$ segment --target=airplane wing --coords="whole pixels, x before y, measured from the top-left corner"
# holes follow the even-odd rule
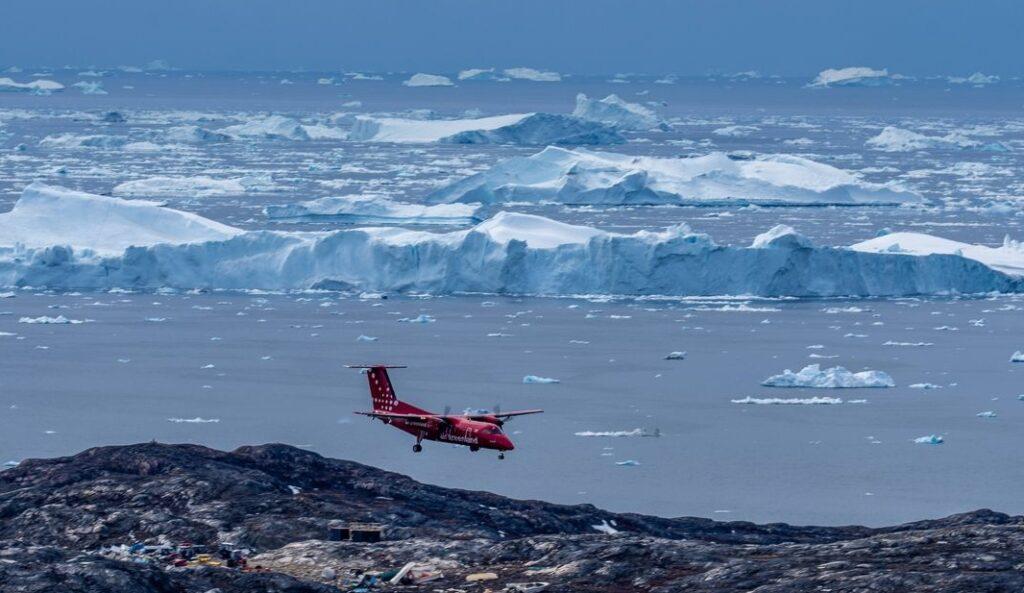
[[[429,419],[434,419],[443,422],[449,422],[448,417],[440,415],[430,414],[404,414],[396,413],[374,412],[362,412],[356,411],[355,414],[367,416],[380,419],[387,419],[420,420],[425,421]]]
[[[518,416],[542,413],[543,409],[531,409],[527,410],[523,410],[507,412],[461,416],[469,419],[477,419],[494,418],[505,419]]]

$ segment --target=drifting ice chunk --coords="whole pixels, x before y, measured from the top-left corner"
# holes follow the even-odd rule
[[[812,87],[851,86],[879,86],[890,82],[890,77],[887,69],[877,70],[866,67],[847,67],[838,69],[828,69],[821,71],[815,79],[808,85]]]
[[[534,113],[514,123],[493,129],[465,131],[440,139],[441,143],[464,144],[506,144],[529,145],[568,145],[572,146],[621,144],[626,141],[614,128],[600,122],[590,121],[576,117],[543,113]]]
[[[947,81],[953,84],[970,84],[980,86],[997,83],[999,80],[999,76],[991,75],[985,75],[980,72],[976,72],[967,77],[948,77]]]
[[[269,218],[276,220],[310,220],[317,221],[326,220],[348,224],[409,224],[432,225],[469,225],[480,221],[474,216],[480,205],[474,204],[445,204],[430,206],[398,203],[384,196],[370,195],[353,195],[349,196],[328,197],[294,204],[266,206],[263,213]]]
[[[0,92],[28,92],[40,94],[50,94],[50,93],[63,90],[65,86],[55,81],[43,79],[36,80],[26,83],[19,83],[10,78],[5,77],[0,79]]]
[[[886,388],[895,386],[893,379],[886,373],[872,370],[853,373],[844,368],[839,366],[821,370],[820,365],[814,364],[805,367],[796,374],[787,368],[782,374],[769,377],[761,385],[772,387],[793,388]]]
[[[1017,363],[1024,363],[1024,352],[1020,351],[1015,351],[1011,357],[1010,362]]]
[[[463,70],[458,73],[458,80],[491,80],[508,81],[510,78],[497,74],[494,68],[481,69],[469,69]]]
[[[793,155],[767,155],[745,160],[734,160],[722,152],[691,158],[660,158],[550,147],[529,157],[514,157],[501,162],[491,168],[433,192],[427,199],[434,203],[463,202],[501,203],[522,201],[612,205],[661,204],[739,205],[750,204],[795,205],[890,205],[922,202],[919,195],[897,188],[864,182],[849,172]]]
[[[917,383],[907,386],[912,389],[919,389],[928,390],[941,389],[942,387],[938,385],[931,383]]]
[[[527,375],[523,377],[522,383],[527,384],[550,384],[561,383],[558,379],[542,377],[534,375]]]
[[[983,411],[976,414],[977,417],[984,418],[993,418],[997,417],[997,416],[996,412],[990,410],[988,411]]]
[[[301,124],[293,119],[278,115],[254,120],[241,124],[226,127],[219,130],[219,132],[230,136],[251,138],[270,139],[309,140],[309,135]]]
[[[518,67],[503,70],[504,75],[510,78],[515,79],[526,80],[538,82],[557,82],[561,81],[561,75],[555,72],[549,71],[542,71],[531,68],[523,67]]]
[[[425,87],[448,86],[453,86],[452,82],[448,77],[437,75],[417,73],[401,84],[410,87]]]
[[[626,130],[645,131],[663,125],[654,111],[639,104],[626,102],[613,93],[601,100],[591,99],[581,92],[576,98],[576,105],[573,115],[577,118],[605,123]]]
[[[33,318],[31,317],[22,317],[18,320],[19,323],[32,324],[45,324],[68,325],[81,324],[86,322],[84,320],[72,319],[60,315],[56,317],[42,316]]]
[[[756,398],[748,396],[744,398],[730,400],[736,404],[761,405],[834,405],[843,403],[842,398],[826,397],[798,398]]]
[[[432,316],[425,314],[421,314],[414,318],[401,318],[397,320],[398,322],[423,324],[436,322],[436,318]]]
[[[623,460],[625,461],[620,461],[616,462],[617,467],[618,466],[639,466],[640,464],[638,461],[634,460]]]
[[[896,127],[887,126],[878,135],[867,140],[866,145],[877,150],[889,152],[902,152],[932,149],[969,148],[979,146],[981,143],[955,132],[942,136],[928,136]]]
[[[915,438],[914,442],[918,444],[923,444],[937,445],[945,443],[943,437],[936,435],[929,435]]]
[[[219,423],[220,419],[216,418],[212,418],[208,419],[200,417],[188,418],[181,418],[176,417],[172,418],[168,418],[168,422],[179,423],[199,424],[212,423]]]
[[[665,360],[684,360],[686,356],[686,351],[673,351],[664,357]]]
[[[649,430],[637,428],[632,430],[610,431],[582,431],[573,433],[575,436],[586,437],[610,437],[614,438],[631,437],[660,437],[660,429]]]

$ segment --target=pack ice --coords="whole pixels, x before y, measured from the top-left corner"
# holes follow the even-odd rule
[[[783,373],[769,377],[761,384],[770,387],[795,388],[883,388],[896,386],[893,380],[887,373],[871,370],[854,373],[841,366],[834,367],[822,370],[818,364],[807,365],[797,373],[787,369]]]
[[[400,203],[380,195],[351,195],[347,196],[327,197],[315,200],[285,205],[272,205],[264,208],[264,213],[268,218],[276,220],[304,220],[341,222],[348,224],[410,224],[467,225],[479,222],[475,215],[479,205],[471,204],[445,204],[430,206]]]
[[[562,223],[539,216],[504,212],[468,229],[436,233],[392,227],[372,227],[321,232],[245,231],[154,203],[97,196],[36,183],[27,188],[11,211],[0,215],[0,286],[31,286],[57,289],[162,288],[260,289],[283,290],[323,287],[375,292],[642,295],[887,296],[920,294],[1018,292],[1024,288],[1020,275],[1007,274],[970,258],[972,254],[917,254],[863,251],[837,247],[819,247],[788,229],[773,229],[749,247],[717,245],[711,238],[680,225],[657,232],[646,231],[624,234]]]
[[[692,204],[701,205],[892,205],[921,203],[921,196],[894,185],[883,185],[864,182],[850,172],[794,155],[764,155],[739,159],[720,152],[692,158],[660,158],[549,147],[539,153],[526,157],[514,157],[500,162],[488,170],[471,176],[435,191],[426,199],[433,203],[468,202],[494,203],[513,202],[552,202],[569,204],[618,205]]]

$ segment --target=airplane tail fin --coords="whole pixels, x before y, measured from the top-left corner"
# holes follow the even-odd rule
[[[395,413],[400,412],[401,402],[397,399],[387,371],[388,368],[405,368],[404,366],[390,365],[347,365],[351,368],[365,369],[367,377],[372,400],[372,409],[376,412],[388,412]]]

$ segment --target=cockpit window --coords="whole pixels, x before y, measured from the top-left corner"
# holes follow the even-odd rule
[[[492,426],[484,429],[482,431],[483,434],[500,434],[500,430],[496,427]]]

